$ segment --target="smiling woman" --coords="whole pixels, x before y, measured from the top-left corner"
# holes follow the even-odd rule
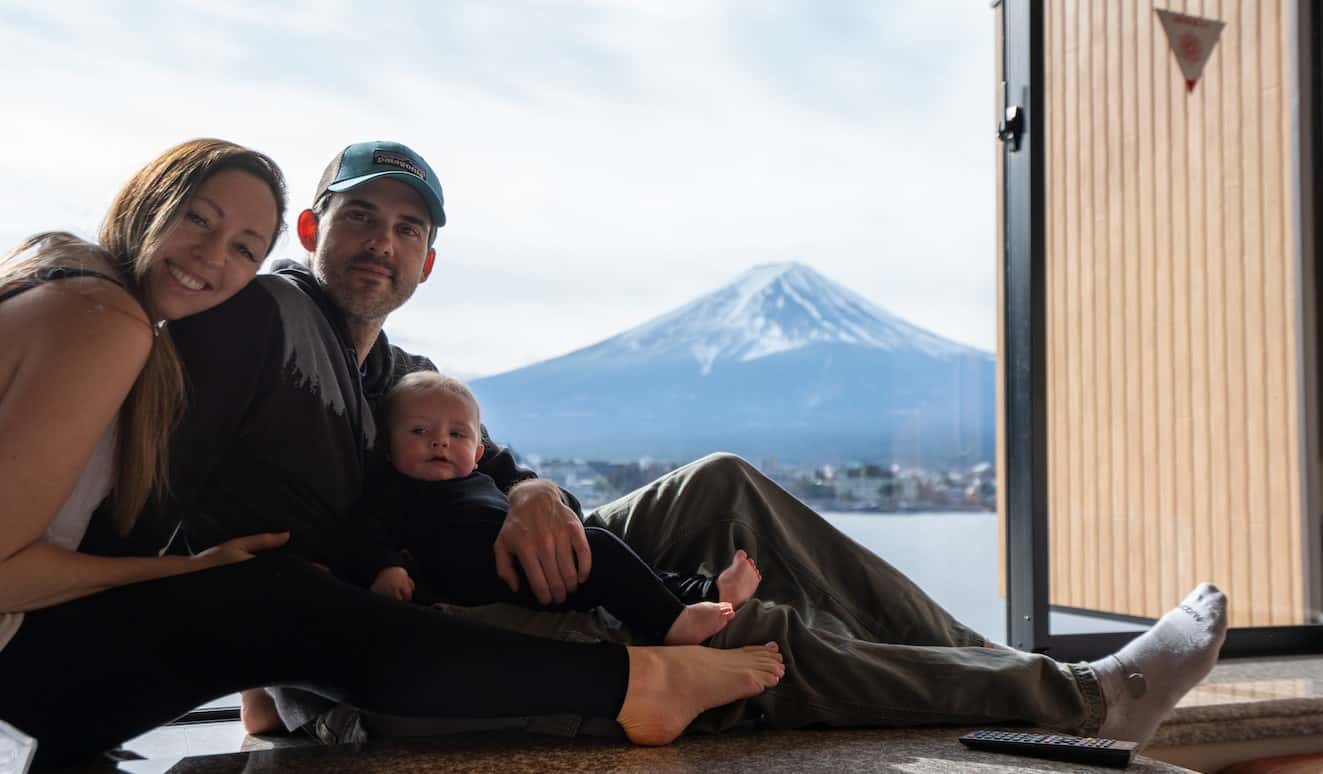
[[[9,343],[0,355],[0,489],[7,494],[0,529],[0,672],[42,672],[41,663],[21,657],[28,645],[47,652],[71,643],[51,643],[48,622],[72,602],[107,589],[226,564],[249,556],[248,551],[280,542],[272,538],[240,541],[202,557],[99,558],[77,552],[97,502],[109,495],[117,531],[127,534],[148,497],[165,489],[169,436],[183,398],[183,376],[168,332],[161,324],[222,303],[249,282],[282,230],[286,186],[277,165],[261,154],[226,141],[203,139],[177,145],[147,164],[124,185],[106,216],[99,247],[67,234],[47,233],[27,239],[0,262],[0,338]],[[19,683],[5,677],[6,696],[28,706],[0,713],[11,719],[27,716],[44,700],[24,696]],[[56,640],[86,641],[65,631]]]

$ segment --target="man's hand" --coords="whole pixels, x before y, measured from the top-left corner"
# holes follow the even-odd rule
[[[567,594],[576,591],[579,584],[587,580],[591,569],[591,555],[583,526],[574,512],[563,503],[559,489],[549,481],[534,479],[516,484],[509,493],[510,508],[494,545],[497,573],[514,592],[519,590],[519,576],[514,564],[516,559],[527,578],[531,591],[541,604],[564,603]]]
[[[394,566],[383,569],[379,572],[370,587],[371,591],[402,601],[410,601],[414,592],[415,584],[403,567]]]

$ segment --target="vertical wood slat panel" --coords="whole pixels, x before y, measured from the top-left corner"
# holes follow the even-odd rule
[[[1125,357],[1125,323],[1130,314],[1124,296],[1127,280],[1123,244],[1125,219],[1123,210],[1125,178],[1122,166],[1125,158],[1122,125],[1122,47],[1121,4],[1106,3],[1105,67],[1106,91],[1106,215],[1108,223],[1120,226],[1107,228],[1107,297],[1104,307],[1107,311],[1107,374],[1105,411],[1108,417],[1108,461],[1110,475],[1107,517],[1111,534],[1110,551],[1112,557],[1108,597],[1110,606],[1130,605],[1126,589],[1131,583],[1128,543],[1127,470],[1129,466],[1126,453],[1127,430],[1126,381],[1129,374]]]
[[[1209,248],[1206,255],[1208,301],[1203,326],[1208,336],[1207,362],[1209,395],[1208,441],[1210,473],[1206,481],[1209,492],[1208,526],[1209,530],[1209,550],[1204,577],[1214,577],[1217,572],[1228,573],[1230,566],[1231,530],[1219,526],[1231,523],[1229,476],[1224,473],[1230,469],[1228,418],[1228,381],[1226,328],[1224,324],[1227,291],[1224,228],[1228,217],[1224,200],[1223,174],[1223,102],[1227,80],[1224,76],[1224,57],[1214,57],[1209,61],[1205,76],[1208,88],[1203,91],[1203,108],[1209,118],[1204,125],[1204,163],[1207,169],[1207,198],[1205,202],[1205,241]],[[1204,16],[1225,19],[1225,9],[1236,0],[1204,0]]]
[[[1092,315],[1089,328],[1080,331],[1085,352],[1093,368],[1089,382],[1094,435],[1090,442],[1096,459],[1088,474],[1095,477],[1094,520],[1098,543],[1109,555],[1112,541],[1111,504],[1112,478],[1111,474],[1109,393],[1110,389],[1110,348],[1104,333],[1109,327],[1110,286],[1108,201],[1109,193],[1107,177],[1108,139],[1107,44],[1106,27],[1108,3],[1089,2],[1086,18],[1090,19],[1090,80],[1093,88],[1086,93],[1090,100],[1093,119],[1093,143],[1088,157],[1091,170],[1090,210],[1083,215],[1090,220],[1092,254],[1088,267],[1093,277],[1090,300]],[[1099,567],[1097,572],[1096,604],[1103,608],[1112,607],[1112,574]]]
[[[1290,144],[1285,88],[1291,63],[1284,1],[1194,0],[1165,4],[1173,10],[1222,19],[1228,25],[1195,93],[1187,94],[1164,33],[1148,0],[1081,0],[1047,5],[1048,227],[1049,487],[1053,604],[1156,617],[1197,580],[1214,579],[1233,596],[1233,625],[1285,624],[1303,621],[1303,574],[1299,565],[1301,517],[1294,315],[1296,302],[1290,234],[1294,216],[1290,175],[1286,174]]]
[[[1279,232],[1282,236],[1283,276],[1278,303],[1281,329],[1297,334],[1283,339],[1284,373],[1297,374],[1305,365],[1300,362],[1300,335],[1297,321],[1304,318],[1298,314],[1304,301],[1300,288],[1305,281],[1300,275],[1297,262],[1291,259],[1296,253],[1294,208],[1301,208],[1300,200],[1293,189],[1294,177],[1289,171],[1294,163],[1291,137],[1294,129],[1289,121],[1283,120],[1277,126],[1281,151],[1280,205],[1278,209]],[[1306,464],[1290,464],[1297,457],[1290,453],[1285,466],[1286,506],[1281,513],[1277,529],[1282,541],[1275,549],[1275,557],[1287,552],[1303,557],[1301,552],[1304,524],[1302,518],[1289,518],[1290,513],[1305,513],[1302,478]],[[1287,7],[1279,4],[1277,42],[1280,112],[1286,114],[1296,112],[1290,107],[1292,74],[1295,63],[1292,57],[1298,46],[1291,38],[1295,34]],[[1273,613],[1274,621],[1289,616],[1292,611],[1305,609],[1305,586],[1308,574],[1301,560],[1280,562],[1278,584],[1285,584],[1284,593],[1276,598],[1277,608]],[[1291,450],[1303,449],[1302,397],[1299,378],[1285,381],[1281,418],[1286,434],[1286,443]]]
[[[1064,506],[1070,496],[1068,454],[1058,454],[1048,447],[1047,456],[1049,480],[1056,484],[1048,489],[1048,512]],[[1061,319],[1065,296],[1065,267],[1059,264],[1049,264],[1044,266],[1049,308],[1048,315],[1055,319]],[[1065,43],[1061,14],[1054,14],[1044,22],[1047,49],[1052,57],[1061,58]],[[1064,149],[1064,123],[1057,115],[1045,114],[1045,133],[1048,139],[1048,154],[1060,158]],[[1045,221],[1045,241],[1056,254],[1061,254],[1066,243],[1064,221]],[[1070,399],[1065,369],[1048,368],[1049,390],[1060,402]],[[1048,74],[1045,70],[1044,92],[1051,94],[1056,104],[1062,104],[1065,91],[1063,80],[1066,74],[1060,71]],[[1065,339],[1059,332],[1048,330],[1046,341],[1048,358],[1060,364],[1066,352]],[[1071,549],[1067,530],[1049,530],[1048,535],[1052,556],[1068,556]],[[1064,436],[1069,407],[1063,405],[1059,411],[1049,413],[1050,436]],[[1054,212],[1065,212],[1065,189],[1047,191]]]
[[[1125,542],[1121,550],[1129,560],[1123,587],[1127,606],[1133,609],[1145,605],[1154,556],[1152,546],[1146,546],[1145,529],[1150,520],[1145,518],[1144,459],[1142,395],[1148,364],[1141,338],[1141,319],[1144,313],[1141,292],[1142,283],[1139,227],[1140,167],[1138,107],[1140,91],[1138,87],[1139,57],[1135,4],[1124,3],[1120,5],[1121,79],[1122,104],[1117,107],[1122,113],[1122,199],[1124,226],[1121,275],[1125,285],[1124,316],[1125,343],[1121,363],[1117,364],[1123,375],[1121,382],[1124,393],[1124,455],[1120,463],[1127,472],[1123,513],[1130,516],[1122,521]]]
[[[1192,477],[1192,446],[1196,440],[1192,432],[1191,402],[1189,309],[1190,305],[1189,280],[1189,206],[1187,97],[1184,89],[1174,87],[1169,90],[1168,110],[1171,118],[1170,128],[1172,208],[1170,214],[1172,226],[1171,259],[1173,263],[1172,321],[1171,338],[1173,345],[1174,367],[1172,377],[1174,434],[1173,445],[1169,450],[1175,461],[1175,500],[1177,509],[1169,515],[1176,528],[1173,541],[1168,550],[1175,573],[1173,586],[1185,585],[1179,579],[1192,577],[1193,534],[1191,509],[1195,482]],[[1187,12],[1187,3],[1172,4],[1175,10]]]
[[[1079,224],[1077,265],[1079,318],[1071,333],[1073,358],[1080,373],[1081,399],[1078,407],[1081,423],[1074,426],[1084,434],[1075,433],[1066,441],[1081,460],[1081,505],[1075,512],[1081,523],[1083,545],[1094,547],[1087,552],[1093,555],[1099,545],[1097,480],[1098,476],[1095,448],[1087,439],[1097,438],[1095,395],[1094,350],[1084,338],[1084,331],[1093,328],[1094,259],[1093,228],[1093,130],[1091,50],[1089,10],[1090,0],[1078,0],[1077,27],[1078,90],[1079,120],[1077,126],[1079,161]],[[1082,607],[1099,606],[1099,565],[1087,557],[1081,568],[1084,572]]]
[[[1079,234],[1083,227],[1080,221],[1080,188],[1065,184],[1066,209],[1064,213],[1065,223],[1060,232],[1065,244],[1060,254],[1066,280],[1065,313],[1066,366],[1070,369],[1066,391],[1066,427],[1081,427],[1084,422],[1080,409],[1084,403],[1081,392],[1080,289],[1081,262]],[[1065,156],[1066,172],[1075,180],[1080,179],[1080,155],[1082,146],[1080,136],[1080,69],[1071,66],[1062,82],[1065,92],[1064,126],[1056,134],[1061,136],[1061,153]],[[1072,519],[1068,529],[1048,532],[1065,532],[1070,541],[1069,551],[1070,563],[1078,572],[1069,573],[1068,586],[1074,599],[1083,599],[1086,593],[1085,550],[1085,526],[1080,519]],[[1068,450],[1068,485],[1066,507],[1084,495],[1084,466],[1080,446],[1080,433],[1070,433],[1057,449]],[[1069,63],[1080,60],[1080,7],[1077,0],[1070,0],[1062,5],[1061,26],[1066,46],[1062,55]]]
[[[1249,470],[1248,426],[1244,419],[1249,411],[1247,378],[1244,366],[1248,357],[1247,319],[1244,300],[1245,279],[1244,264],[1244,194],[1243,178],[1246,148],[1241,120],[1224,120],[1223,185],[1228,211],[1226,222],[1226,246],[1222,257],[1227,287],[1236,290],[1228,293],[1224,314],[1228,363],[1241,366],[1227,371],[1228,463],[1231,501],[1230,510],[1237,521],[1245,521],[1250,513],[1250,491],[1244,479]],[[1243,32],[1242,15],[1243,3],[1233,0],[1228,6],[1222,38],[1224,68],[1223,87],[1225,97],[1224,116],[1241,116],[1246,110],[1240,67]],[[1238,534],[1233,537],[1227,587],[1244,591],[1250,588],[1250,566],[1246,536]]]
[[[1098,35],[1093,36],[1100,58],[1095,60],[1097,92],[1101,107],[1097,118],[1101,141],[1095,149],[1096,239],[1099,252],[1095,264],[1099,274],[1099,286],[1096,301],[1098,312],[1098,336],[1093,336],[1099,364],[1098,416],[1100,435],[1096,440],[1100,457],[1099,479],[1102,494],[1098,515],[1105,542],[1104,549],[1111,558],[1110,572],[1101,573],[1102,606],[1113,608],[1123,603],[1116,596],[1122,559],[1116,553],[1117,534],[1115,515],[1118,509],[1116,454],[1117,434],[1115,430],[1117,404],[1115,344],[1116,322],[1122,312],[1116,308],[1116,289],[1121,281],[1117,270],[1116,237],[1112,224],[1117,223],[1114,208],[1119,192],[1116,187],[1115,159],[1120,150],[1116,146],[1115,121],[1116,115],[1115,42],[1113,26],[1117,7],[1114,3],[1095,4]]]
[[[1283,475],[1290,463],[1290,455],[1283,454],[1283,428],[1278,418],[1281,414],[1284,386],[1277,379],[1283,368],[1282,340],[1277,337],[1264,337],[1263,342],[1263,360],[1266,366],[1266,401],[1263,407],[1263,425],[1267,430],[1267,493],[1265,557],[1269,571],[1253,599],[1260,620],[1269,624],[1278,588],[1277,557],[1287,555],[1275,552],[1281,532],[1275,529],[1271,515],[1286,506],[1286,490]],[[1281,139],[1274,130],[1274,121],[1270,115],[1258,116],[1263,148],[1263,329],[1274,329],[1279,318],[1278,301],[1282,278],[1282,264],[1272,258],[1282,254],[1282,232],[1278,229],[1277,214],[1282,199],[1278,188],[1282,173]],[[1279,58],[1277,26],[1274,18],[1278,10],[1276,3],[1259,4],[1259,110],[1281,110],[1281,80],[1278,69]]]
[[[1089,100],[1092,125],[1092,137],[1088,157],[1090,171],[1088,209],[1084,216],[1089,224],[1090,252],[1087,268],[1092,280],[1088,301],[1090,310],[1089,329],[1079,332],[1086,339],[1081,351],[1089,360],[1089,410],[1093,430],[1090,440],[1079,439],[1089,446],[1094,458],[1087,475],[1094,479],[1093,520],[1098,549],[1107,550],[1111,542],[1110,503],[1110,465],[1107,405],[1108,346],[1097,334],[1107,328],[1107,237],[1106,206],[1107,199],[1106,168],[1106,11],[1108,3],[1089,2],[1083,18],[1090,22],[1089,49],[1089,83],[1093,86],[1083,95]],[[1111,608],[1111,574],[1095,567],[1095,594],[1093,604],[1102,609]]]
[[[1289,467],[1295,453],[1287,393],[1291,386],[1285,381],[1272,380],[1266,421],[1270,432],[1269,486],[1272,504],[1267,513],[1269,524],[1268,552],[1272,558],[1265,612],[1271,621],[1277,609],[1289,599],[1289,563],[1275,560],[1289,552],[1289,528],[1279,515],[1289,510],[1292,497]],[[1270,259],[1266,264],[1265,307],[1265,324],[1269,329],[1284,330],[1290,325],[1290,316],[1282,302],[1288,295],[1291,267],[1289,263],[1270,258],[1283,255],[1288,243],[1281,219],[1286,150],[1280,122],[1269,117],[1264,123],[1265,157],[1265,253]],[[1285,110],[1282,52],[1282,7],[1275,2],[1261,6],[1263,38],[1261,47],[1264,107],[1275,116]],[[1268,339],[1267,361],[1271,373],[1284,373],[1289,365],[1286,342],[1282,336]]]
[[[1138,140],[1137,171],[1139,177],[1138,210],[1135,214],[1140,231],[1140,316],[1141,342],[1144,349],[1140,406],[1143,450],[1140,460],[1140,475],[1143,482],[1143,501],[1141,510],[1143,525],[1143,556],[1146,569],[1143,602],[1136,610],[1160,610],[1165,602],[1160,583],[1161,541],[1159,461],[1164,457],[1158,441],[1157,401],[1158,388],[1157,371],[1160,362],[1156,337],[1150,334],[1156,329],[1157,279],[1157,231],[1154,224],[1156,169],[1154,103],[1156,90],[1153,85],[1154,73],[1155,47],[1152,21],[1146,14],[1148,8],[1138,7],[1134,20],[1139,66],[1135,88],[1138,95],[1136,114],[1140,127]]]
[[[1209,475],[1205,481],[1208,489],[1208,544],[1203,577],[1213,577],[1220,567],[1224,573],[1229,566],[1230,530],[1218,526],[1231,523],[1228,502],[1228,476],[1222,472],[1229,469],[1228,439],[1226,335],[1222,320],[1226,307],[1225,239],[1222,231],[1226,218],[1222,184],[1222,127],[1224,79],[1222,57],[1213,57],[1206,67],[1202,109],[1208,117],[1204,123],[1203,162],[1207,170],[1207,191],[1204,212],[1206,254],[1205,261],[1207,300],[1202,325],[1207,334],[1208,433]],[[1222,19],[1228,2],[1222,0],[1204,0],[1203,16]]]
[[[1294,306],[1292,302],[1293,262],[1288,259],[1290,218],[1285,217],[1290,194],[1287,190],[1290,176],[1286,174],[1289,141],[1283,116],[1287,110],[1285,94],[1288,43],[1284,7],[1280,1],[1261,5],[1263,38],[1262,43],[1264,109],[1271,111],[1265,120],[1265,219],[1267,284],[1266,291],[1268,317],[1265,323],[1269,329],[1288,333],[1294,330]],[[1271,504],[1269,511],[1270,592],[1264,608],[1269,621],[1276,620],[1279,610],[1288,606],[1292,595],[1293,562],[1285,559],[1298,555],[1290,543],[1290,524],[1284,516],[1295,509],[1292,463],[1297,457],[1294,402],[1295,379],[1273,379],[1269,407],[1270,442]],[[1294,335],[1269,336],[1268,366],[1272,374],[1293,374]]]
[[[1208,516],[1209,446],[1209,385],[1207,318],[1207,259],[1209,246],[1205,238],[1207,185],[1203,135],[1210,84],[1205,80],[1196,91],[1181,96],[1187,123],[1185,138],[1186,159],[1187,275],[1186,285],[1189,350],[1189,431],[1191,475],[1188,519],[1190,543],[1186,546],[1190,557],[1186,577],[1211,578],[1208,558],[1211,553]],[[1187,13],[1204,16],[1204,0],[1187,0]]]
[[[1246,361],[1246,428],[1249,457],[1248,473],[1249,505],[1247,537],[1249,589],[1237,590],[1242,607],[1248,607],[1248,620],[1254,626],[1265,622],[1258,610],[1267,597],[1265,564],[1268,560],[1266,528],[1267,480],[1267,429],[1263,420],[1266,402],[1264,340],[1253,332],[1264,332],[1263,289],[1263,223],[1262,210],[1263,150],[1260,121],[1259,47],[1263,44],[1259,34],[1260,18],[1256,7],[1244,6],[1241,70],[1242,93],[1247,108],[1242,118],[1245,157],[1242,194],[1245,211],[1244,239],[1242,256],[1247,336]]]
[[[1165,517],[1177,509],[1176,486],[1179,472],[1171,449],[1177,441],[1173,419],[1175,409],[1173,389],[1175,365],[1174,359],[1172,298],[1174,294],[1172,214],[1174,207],[1172,196],[1171,112],[1168,108],[1172,83],[1169,75],[1169,55],[1162,30],[1156,29],[1152,35],[1156,49],[1153,74],[1156,97],[1154,109],[1157,128],[1154,137],[1157,162],[1154,169],[1158,205],[1153,216],[1159,237],[1158,252],[1154,257],[1157,268],[1157,301],[1155,335],[1157,339],[1160,365],[1158,392],[1159,397],[1157,418],[1161,458],[1160,509],[1156,515],[1160,519],[1161,554],[1164,558],[1159,584],[1161,600],[1173,599],[1179,586],[1175,562],[1170,559],[1175,548],[1177,530],[1174,519]]]
[[[1080,308],[1080,256],[1078,248],[1082,226],[1080,219],[1081,206],[1080,191],[1068,186],[1063,192],[1066,203],[1063,254],[1064,278],[1066,286],[1061,339],[1066,343],[1061,361],[1067,384],[1068,403],[1063,407],[1066,418],[1066,433],[1083,421],[1083,393],[1079,366],[1078,339]],[[1060,131],[1064,161],[1070,174],[1080,175],[1081,116],[1083,107],[1080,103],[1078,86],[1079,72],[1073,68],[1062,80],[1066,104]],[[1078,34],[1079,1],[1071,0],[1064,4],[1062,16],[1063,55],[1070,61],[1077,61],[1080,55],[1080,40]],[[1079,448],[1069,448],[1066,453],[1068,484],[1063,504],[1071,508],[1083,496],[1084,478],[1083,463]],[[1077,519],[1066,531],[1070,538],[1069,559],[1083,568],[1087,566],[1087,550],[1083,548],[1086,526]],[[1070,588],[1077,599],[1086,593],[1089,579],[1083,572],[1071,575]]]
[[[1286,170],[1302,161],[1292,158],[1292,134],[1295,129],[1288,120],[1282,120],[1278,127],[1282,151],[1281,204],[1279,211],[1284,279],[1279,300],[1282,330],[1297,335],[1282,339],[1285,356],[1284,374],[1296,374],[1308,366],[1300,361],[1300,331],[1296,320],[1304,321],[1304,316],[1298,313],[1305,297],[1301,290],[1311,288],[1310,284],[1296,269],[1294,232],[1297,220],[1296,211],[1303,213],[1303,203],[1293,190],[1294,178]],[[1304,501],[1303,478],[1312,463],[1306,453],[1303,460],[1291,455],[1286,466],[1288,499],[1287,508],[1278,516],[1287,523],[1278,528],[1286,542],[1274,551],[1279,558],[1287,551],[1299,559],[1279,563],[1284,574],[1276,583],[1286,583],[1272,617],[1274,621],[1290,621],[1297,611],[1306,609],[1306,583],[1310,575],[1303,563],[1304,520],[1308,507]],[[1286,5],[1279,5],[1277,53],[1278,51],[1281,113],[1292,113],[1288,88],[1296,63],[1292,58],[1298,47]],[[1287,379],[1283,412],[1289,449],[1303,450],[1304,417],[1300,379]],[[1296,93],[1309,94],[1307,86]],[[1307,76],[1302,75],[1300,83],[1308,83]]]

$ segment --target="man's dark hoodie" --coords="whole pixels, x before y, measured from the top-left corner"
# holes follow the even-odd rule
[[[369,481],[383,470],[385,438],[374,415],[388,390],[408,372],[436,369],[428,359],[408,353],[390,344],[384,332],[378,336],[361,369],[342,313],[305,265],[284,259],[227,302],[211,310],[171,323],[170,330],[187,374],[188,392],[184,418],[173,438],[171,492],[167,502],[157,504],[135,531],[141,545],[159,545],[178,522],[189,548],[195,552],[235,537],[262,532],[291,532],[287,550],[329,566],[340,563],[356,531],[354,507]],[[488,442],[480,467],[505,490],[532,472],[518,467],[508,451]]]

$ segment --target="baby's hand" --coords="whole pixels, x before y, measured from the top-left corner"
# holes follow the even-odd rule
[[[403,567],[395,566],[385,568],[378,573],[370,588],[374,592],[402,601],[411,601],[414,590],[415,584]]]

